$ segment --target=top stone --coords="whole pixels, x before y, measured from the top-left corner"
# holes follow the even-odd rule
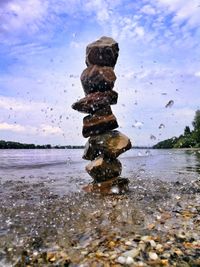
[[[100,39],[88,45],[86,49],[86,64],[87,66],[94,65],[105,66],[114,67],[116,63],[118,56],[119,49],[118,44],[115,40],[109,37],[101,37]]]

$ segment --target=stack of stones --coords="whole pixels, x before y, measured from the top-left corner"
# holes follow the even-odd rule
[[[131,148],[131,143],[128,137],[114,129],[118,128],[117,118],[113,114],[110,105],[117,104],[118,94],[113,89],[116,78],[114,71],[114,69],[118,56],[119,49],[118,47],[118,43],[111,38],[107,37],[103,37],[98,40],[88,45],[86,49],[86,63],[87,67],[83,72],[81,76],[81,82],[85,95],[86,96],[72,105],[72,108],[80,112],[86,113],[90,114],[83,118],[83,128],[82,133],[85,138],[90,137],[85,147],[83,158],[91,161],[85,168],[94,181],[84,189],[87,191],[100,192],[120,192],[128,188],[128,179],[123,178],[119,178],[122,170],[122,166],[120,162],[117,158],[120,154]]]

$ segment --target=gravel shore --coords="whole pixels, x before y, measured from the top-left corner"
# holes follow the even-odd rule
[[[1,183],[0,192],[1,209],[0,214],[0,266],[13,266],[17,267],[26,266],[84,266],[100,266],[168,266],[191,267],[200,266],[200,180],[185,182],[177,182],[169,183],[157,180],[132,179],[130,183],[130,190],[127,194],[103,196],[80,192],[65,196],[60,196],[52,192],[46,183],[31,183],[23,181],[9,181]]]

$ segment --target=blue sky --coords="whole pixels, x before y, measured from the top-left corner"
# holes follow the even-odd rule
[[[85,67],[85,49],[87,44],[103,36],[110,36],[119,42],[120,53],[115,70],[117,77],[115,89],[119,94],[118,104],[112,108],[120,126],[119,130],[128,135],[135,145],[151,145],[159,141],[182,133],[186,125],[191,125],[195,112],[200,106],[200,0],[109,0],[25,0],[0,0],[0,139],[40,144],[46,143],[57,144],[83,144],[87,141],[81,136],[83,115],[71,109],[71,103],[84,96],[80,81],[80,76]],[[165,107],[170,100],[174,100],[174,105],[170,107]]]

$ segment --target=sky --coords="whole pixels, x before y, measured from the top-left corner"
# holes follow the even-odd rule
[[[78,112],[71,109],[73,103],[84,96],[80,80],[80,76],[85,67],[85,50],[87,45],[103,36],[113,37],[119,44],[120,51],[115,70],[117,78],[114,89],[118,92],[119,96],[117,105],[113,105],[112,109],[118,121],[120,131],[130,137],[134,146],[148,146],[156,143],[161,140],[182,134],[186,125],[192,126],[192,121],[196,110],[200,108],[200,0],[72,0],[0,0],[0,139],[27,143],[61,145],[84,145],[87,140],[81,134],[84,114]]]

